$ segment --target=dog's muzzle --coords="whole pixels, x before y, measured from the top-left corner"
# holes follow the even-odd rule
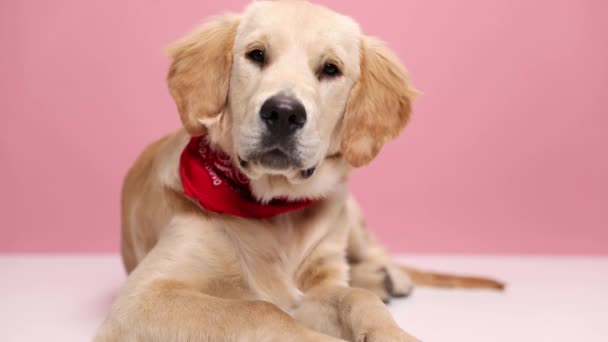
[[[269,98],[263,103],[260,109],[259,116],[264,128],[259,145],[254,150],[249,156],[245,156],[243,160],[256,162],[264,167],[275,170],[284,170],[292,167],[297,168],[302,168],[303,164],[297,148],[297,134],[305,125],[307,120],[307,116],[305,108],[299,100],[290,95],[280,93]],[[304,174],[307,175],[312,174],[310,171]]]

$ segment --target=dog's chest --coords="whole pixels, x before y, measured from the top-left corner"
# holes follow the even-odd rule
[[[315,207],[308,209],[295,215],[283,215],[265,225],[257,223],[251,225],[246,233],[241,229],[237,241],[241,245],[237,247],[241,262],[241,272],[254,298],[271,302],[288,312],[296,308],[303,295],[299,283],[298,274],[302,273],[301,268],[309,264],[307,260],[314,256],[325,244],[342,245],[342,249],[346,248],[346,240],[340,229],[338,222],[340,215],[339,205],[335,203],[329,204],[324,203]]]

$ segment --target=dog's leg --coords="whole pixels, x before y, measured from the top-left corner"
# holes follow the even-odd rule
[[[108,317],[98,332],[95,342],[134,341],[210,341],[315,341],[336,342],[340,340],[309,329],[269,302],[244,299],[255,298],[240,279],[238,266],[230,258],[230,243],[222,233],[196,219],[188,218],[168,226],[164,236],[129,276]]]
[[[403,342],[417,342],[417,339],[403,331],[392,318],[384,303],[374,294],[368,290],[343,286],[324,285],[308,292],[299,310],[299,316],[304,323],[315,329],[327,324],[327,321],[321,323],[320,320],[333,319],[341,325],[341,337],[354,342],[382,342],[386,341]]]
[[[355,287],[368,289],[377,295],[382,301],[387,302],[393,297],[400,297],[409,295],[414,288],[414,284],[409,276],[401,266],[396,264],[385,249],[366,228],[366,225],[360,209],[354,199],[351,196],[347,207],[350,225],[349,232],[347,252],[347,256],[350,266],[350,276],[351,286]]]
[[[383,302],[373,293],[365,289],[348,287],[346,279],[347,266],[342,253],[337,252],[329,254],[316,252],[308,262],[301,281],[304,298],[294,313],[294,317],[307,326],[315,330],[355,342],[382,342],[386,341],[407,342],[414,342],[418,340],[404,332],[393,319]]]
[[[137,295],[123,299],[117,303],[114,312],[101,327],[95,340],[96,342],[141,341],[151,342],[156,341],[246,341],[317,341],[336,342],[340,340],[318,333],[303,326],[273,304],[261,301],[229,300],[205,295],[189,284],[167,280],[138,285],[144,287]]]
[[[365,288],[377,294],[384,302],[388,302],[391,297],[399,297],[408,295],[413,289],[414,285],[438,287],[453,287],[503,290],[505,284],[490,278],[449,274],[421,270],[396,263],[384,248],[366,228],[366,225],[360,210],[352,197],[349,201],[349,213],[352,217],[350,226],[347,255],[350,265],[350,272],[351,286]]]

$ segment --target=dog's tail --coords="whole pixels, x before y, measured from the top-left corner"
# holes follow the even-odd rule
[[[417,269],[406,266],[400,266],[412,279],[414,283],[418,286],[438,287],[449,288],[487,289],[503,290],[505,288],[505,284],[499,281],[493,279],[473,276],[467,276],[439,273]]]

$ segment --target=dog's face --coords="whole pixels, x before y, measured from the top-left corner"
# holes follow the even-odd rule
[[[359,77],[360,53],[360,34],[357,25],[347,18],[305,3],[277,2],[261,2],[253,6],[243,17],[237,30],[234,42],[228,106],[233,119],[232,136],[236,153],[247,167],[246,171],[259,175],[266,173],[289,174],[293,169],[307,175],[330,153],[337,153],[336,136],[332,133],[341,117],[353,85]],[[335,151],[329,151],[332,142]]]
[[[405,73],[391,53],[375,41],[361,35],[357,24],[347,17],[335,13],[325,8],[302,1],[260,1],[254,3],[240,16],[225,16],[209,22],[196,32],[175,45],[171,52],[173,60],[168,79],[171,92],[177,104],[185,127],[191,135],[208,134],[212,142],[229,153],[251,179],[280,178],[283,183],[301,184],[339,158],[343,165],[360,166],[370,162],[385,142],[395,137],[406,122],[409,115],[412,91],[407,82]]]

